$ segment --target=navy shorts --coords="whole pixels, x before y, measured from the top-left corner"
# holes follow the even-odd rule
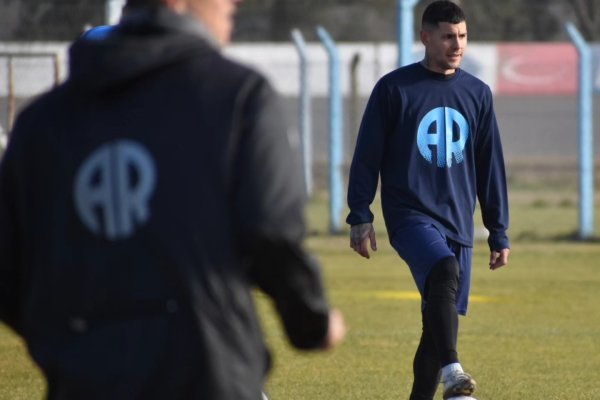
[[[424,223],[414,225],[397,230],[390,241],[393,247],[401,257],[408,265],[422,298],[427,278],[433,266],[442,259],[451,256],[456,257],[459,265],[459,282],[457,296],[457,310],[459,314],[466,315],[467,311],[471,277],[472,253],[472,248],[461,245],[445,237],[434,225]]]

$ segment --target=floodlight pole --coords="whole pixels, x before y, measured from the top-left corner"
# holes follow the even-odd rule
[[[125,4],[125,0],[106,0],[105,9],[105,17],[106,21],[105,21],[107,25],[113,25],[118,23],[121,16],[123,7]]]
[[[340,73],[340,59],[338,49],[335,43],[329,34],[322,26],[317,27],[317,34],[322,42],[329,56],[329,95],[330,107],[329,111],[330,115],[329,120],[329,186],[330,233],[341,233],[341,216],[343,204],[343,179],[342,175],[343,141],[343,123],[342,119],[343,111]]]
[[[300,75],[299,81],[300,91],[299,122],[302,146],[303,165],[304,169],[305,187],[307,195],[311,197],[313,190],[312,161],[312,129],[311,125],[312,115],[309,76],[308,60],[306,43],[301,32],[297,29],[293,29],[291,34],[294,44],[299,56],[300,64],[299,63]]]
[[[594,234],[594,176],[593,133],[593,92],[592,55],[590,47],[574,25],[570,22],[566,24],[566,29],[579,54],[579,169],[579,239],[591,239]]]
[[[407,65],[413,62],[412,50],[414,39],[414,8],[419,0],[397,0],[397,8],[398,12],[397,19],[397,25],[398,57],[397,66],[399,67]]]

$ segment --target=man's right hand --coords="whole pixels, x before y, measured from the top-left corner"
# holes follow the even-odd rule
[[[344,339],[347,332],[347,328],[344,321],[342,314],[339,310],[330,310],[329,319],[329,324],[328,331],[324,347],[325,350],[331,349],[339,345]]]
[[[372,223],[365,223],[351,226],[350,237],[350,247],[359,254],[369,260],[370,256],[368,248],[369,244],[373,251],[377,251],[376,238],[375,232]]]

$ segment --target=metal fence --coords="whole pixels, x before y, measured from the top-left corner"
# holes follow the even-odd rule
[[[495,96],[495,107],[502,134],[510,181],[515,182],[550,180],[571,191],[578,178],[579,147],[578,54],[570,42],[556,43],[473,43],[469,45],[463,67],[489,84]],[[371,89],[379,77],[395,68],[397,60],[396,44],[392,43],[371,44],[367,43],[341,44],[336,50],[339,66],[339,88],[342,95],[341,102],[333,102],[329,91],[332,82],[330,56],[323,45],[313,42],[305,45],[305,80],[310,81],[311,137],[309,141],[299,138],[302,116],[298,113],[301,76],[301,60],[293,44],[278,44],[266,43],[234,45],[225,50],[228,56],[263,72],[282,94],[289,121],[288,132],[293,140],[311,143],[310,156],[303,158],[313,160],[305,169],[315,190],[328,189],[337,201],[331,204],[331,229],[335,232],[341,228],[340,214],[348,166],[352,156],[358,125]],[[0,44],[0,76],[5,77],[0,88],[0,146],[4,143],[19,107],[32,97],[60,82],[66,73],[66,44],[34,45]],[[591,47],[595,56],[593,71],[596,87],[600,86],[600,46]],[[591,154],[600,154],[600,130],[596,122],[593,134]],[[339,140],[332,140],[331,131],[334,124],[343,127]],[[422,49],[416,43],[412,51],[414,59],[422,58]],[[335,109],[344,113],[332,124],[331,113]],[[592,114],[600,116],[600,102],[596,100]],[[599,188],[600,174],[596,173],[595,184]]]
[[[32,97],[60,83],[64,74],[63,55],[61,51],[43,50],[25,47],[21,49],[5,50],[0,50],[0,106],[2,107],[0,123],[0,150],[5,148],[10,130],[12,129],[19,106]]]

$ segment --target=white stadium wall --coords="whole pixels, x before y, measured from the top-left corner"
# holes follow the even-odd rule
[[[462,67],[488,84],[495,95],[495,104],[506,154],[509,159],[542,159],[549,163],[557,159],[575,160],[577,156],[577,97],[578,57],[574,47],[569,43],[475,43],[470,43]],[[357,129],[366,99],[379,77],[394,69],[397,57],[396,44],[390,43],[339,43],[341,63],[341,81],[346,100],[344,107],[344,150],[346,162],[351,157]],[[57,54],[59,62],[59,79],[67,77],[68,43],[0,43],[0,148],[10,120],[11,103],[7,101],[8,87],[7,53],[29,54],[29,57],[15,57],[12,61],[14,81],[13,86],[17,110],[30,98],[52,87],[54,83],[54,57],[42,56],[31,57],[32,54]],[[226,55],[260,71],[268,77],[278,91],[285,97],[284,106],[289,118],[289,132],[296,132],[298,123],[299,58],[294,46],[290,43],[271,43],[235,44],[224,50]],[[328,56],[321,43],[311,42],[307,49],[310,62],[310,83],[313,100],[313,145],[315,162],[324,162],[327,158],[328,105],[326,100],[328,91]],[[352,101],[350,95],[350,64],[356,54],[360,55],[357,77],[359,99]],[[600,93],[600,44],[593,44],[596,93]],[[600,123],[594,128],[596,154],[600,154]],[[414,59],[421,59],[423,50],[421,44],[414,44]],[[600,115],[600,101],[595,101],[594,115]]]
[[[54,54],[58,57],[59,63],[59,77],[62,81],[67,75],[67,58],[68,44],[60,42],[43,43],[39,42],[25,43],[4,43],[0,42],[0,97],[6,97],[8,93],[8,61],[7,54],[14,54],[12,62],[14,95],[21,98],[34,96],[50,88],[54,85],[54,59],[44,54]],[[26,58],[22,55],[28,55]]]
[[[572,94],[576,93],[577,55],[572,45],[568,43],[508,43],[504,44],[484,43],[470,43],[462,67],[477,76],[489,85],[496,95],[531,94]],[[295,97],[298,92],[299,62],[297,52],[292,44],[266,43],[234,44],[225,49],[225,54],[264,73],[284,96]],[[367,96],[379,77],[395,68],[397,53],[395,43],[339,43],[340,58],[342,63],[341,78],[344,93],[349,94],[350,76],[350,63],[355,54],[361,55],[358,70],[358,91],[361,96]],[[50,57],[17,57],[13,58],[14,89],[17,97],[28,97],[39,93],[51,87],[54,81],[53,62]],[[7,58],[1,55],[9,53],[29,54],[56,53],[60,61],[60,78],[67,76],[68,43],[0,43],[0,97],[7,96]],[[307,47],[310,65],[311,93],[318,97],[326,96],[328,88],[328,58],[324,49],[319,43],[310,43]],[[600,44],[594,46],[596,90],[600,90]],[[415,44],[413,51],[415,60],[422,58],[422,46]]]

